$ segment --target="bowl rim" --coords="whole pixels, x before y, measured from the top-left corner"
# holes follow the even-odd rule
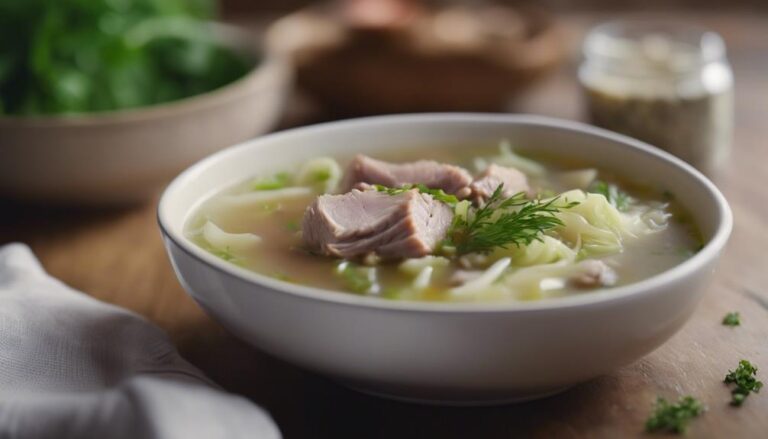
[[[207,23],[227,46],[242,45],[248,51],[261,57],[243,76],[212,90],[178,99],[145,106],[70,114],[11,115],[0,115],[0,127],[30,127],[35,128],[96,126],[143,121],[153,119],[175,116],[222,104],[242,96],[244,89],[253,87],[264,81],[264,76],[287,74],[289,64],[285,57],[267,49],[263,36],[257,37],[245,27],[213,21]]]
[[[612,304],[659,292],[663,286],[686,278],[716,259],[727,242],[733,226],[733,216],[728,202],[716,186],[700,172],[684,161],[664,151],[633,138],[580,122],[538,115],[485,113],[416,113],[412,114],[373,116],[310,125],[268,134],[221,150],[199,161],[177,176],[164,191],[158,204],[157,219],[162,235],[190,257],[214,270],[277,294],[288,294],[296,298],[338,305],[398,311],[450,313],[491,313],[530,312]],[[602,289],[583,294],[536,301],[443,302],[398,301],[376,297],[356,295],[340,291],[296,284],[276,279],[224,261],[207,252],[169,226],[168,213],[169,199],[189,181],[210,166],[243,149],[267,147],[272,140],[299,134],[320,134],[328,131],[353,129],[373,125],[432,122],[445,122],[482,123],[486,122],[541,126],[604,138],[640,152],[662,162],[668,162],[704,188],[716,202],[718,223],[710,240],[694,256],[671,268],[641,281],[613,288]],[[186,218],[195,205],[189,207]]]

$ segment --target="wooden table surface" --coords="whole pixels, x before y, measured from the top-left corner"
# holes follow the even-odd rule
[[[271,412],[287,438],[485,437],[610,438],[642,436],[643,424],[657,395],[672,398],[685,394],[697,395],[709,410],[692,424],[689,437],[734,438],[768,437],[768,391],[750,397],[742,408],[729,407],[729,391],[721,380],[744,357],[763,367],[758,376],[768,382],[768,187],[768,15],[710,15],[696,19],[725,35],[736,76],[737,130],[732,162],[725,176],[719,182],[735,213],[735,229],[708,294],[690,322],[664,346],[636,363],[551,398],[523,404],[484,408],[445,408],[403,404],[359,394],[252,349],[224,332],[189,299],[178,283],[167,260],[155,221],[155,201],[136,208],[106,211],[37,208],[6,202],[0,203],[0,242],[21,241],[30,245],[53,276],[100,299],[135,310],[168,331],[184,356],[224,387],[253,399]],[[575,62],[528,93],[514,110],[579,119],[581,104],[574,78]],[[562,17],[577,45],[586,27],[600,17],[579,15]],[[742,327],[722,327],[720,320],[729,310],[742,313]]]

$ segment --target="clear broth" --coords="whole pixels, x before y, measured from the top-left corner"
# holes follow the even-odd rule
[[[263,238],[262,242],[251,250],[238,253],[230,262],[259,273],[289,282],[331,290],[360,294],[350,290],[346,282],[335,271],[340,260],[311,254],[303,249],[300,233],[301,222],[306,208],[314,199],[315,195],[267,203],[257,208],[216,208],[215,199],[222,195],[248,192],[250,180],[225,190],[203,203],[186,224],[186,235],[202,248],[210,249],[201,232],[202,226],[209,220],[230,233],[255,233]],[[621,253],[598,257],[590,256],[590,259],[601,259],[615,269],[618,275],[616,286],[629,284],[651,277],[679,264],[695,253],[701,246],[700,234],[688,215],[665,189],[624,181],[607,171],[598,170],[598,179],[615,183],[641,203],[662,200],[669,203],[668,210],[672,216],[665,230],[626,242]],[[372,295],[390,299],[437,301],[450,301],[456,299],[448,293],[451,286],[448,275],[434,277],[429,287],[417,295],[404,294],[413,279],[399,270],[396,262],[377,265],[377,279],[382,288]],[[418,159],[430,159],[459,165],[471,170],[473,157],[494,155],[495,149],[472,147],[459,149],[441,148],[395,150],[375,156],[381,159],[402,162]],[[533,157],[546,166],[551,173],[584,168],[584,162],[543,157]],[[550,292],[547,298],[573,294],[583,294],[589,291],[567,287]],[[343,167],[350,158],[339,160]],[[452,269],[458,268],[454,260]]]

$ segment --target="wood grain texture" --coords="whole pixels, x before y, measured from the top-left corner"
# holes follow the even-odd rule
[[[30,245],[53,276],[100,299],[132,309],[166,329],[184,355],[226,389],[248,396],[271,411],[287,438],[396,437],[498,438],[517,437],[565,438],[610,438],[642,436],[643,424],[657,395],[676,399],[678,395],[693,394],[706,404],[709,410],[692,424],[688,437],[717,438],[768,438],[768,391],[750,397],[741,409],[728,406],[729,390],[722,382],[724,375],[744,357],[763,367],[758,375],[768,383],[768,189],[768,17],[756,15],[698,16],[698,20],[725,35],[736,74],[737,92],[737,134],[731,166],[719,182],[735,213],[735,230],[708,294],[690,322],[664,346],[636,363],[547,399],[524,404],[485,408],[440,408],[397,403],[356,393],[256,351],[228,335],[200,311],[179,286],[167,260],[156,224],[154,202],[130,209],[107,211],[77,211],[26,206],[0,201],[0,242],[21,241]],[[514,110],[579,119],[581,105],[572,64],[557,76],[537,86],[515,106]],[[576,46],[587,27],[602,16],[564,16],[572,34],[576,59]],[[743,326],[728,329],[719,322],[728,311],[740,311]]]

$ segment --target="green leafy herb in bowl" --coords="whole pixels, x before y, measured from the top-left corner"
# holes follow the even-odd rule
[[[0,133],[0,196],[38,202],[92,205],[126,205],[150,199],[172,176],[199,159],[222,148],[270,131],[278,121],[292,81],[292,68],[285,59],[266,50],[261,35],[239,27],[209,20],[214,14],[214,0],[0,0]]]
[[[220,43],[207,21],[212,18],[215,4],[209,0],[10,0],[0,3],[0,114],[25,116],[88,113],[140,107],[176,100],[210,91],[243,77],[253,67],[254,61]]]

